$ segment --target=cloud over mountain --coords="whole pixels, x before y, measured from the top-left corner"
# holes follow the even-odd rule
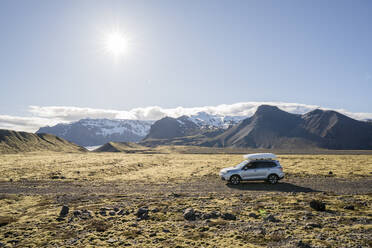
[[[301,104],[297,103],[273,102],[242,102],[233,104],[223,104],[214,106],[194,107],[186,108],[188,107],[165,108],[154,106],[134,108],[130,110],[122,110],[102,109],[88,108],[69,106],[29,106],[29,110],[30,116],[26,117],[4,115],[0,115],[0,128],[28,131],[36,131],[39,127],[49,125],[54,125],[58,123],[66,123],[86,118],[130,119],[147,120],[157,120],[167,116],[176,118],[185,115],[192,115],[201,112],[217,115],[242,116],[252,116],[259,105],[274,105],[287,112],[299,114],[303,114],[315,109],[320,108],[326,110],[330,109],[324,108],[314,105]],[[355,113],[340,109],[333,109],[348,116],[359,120],[368,119],[372,119],[372,113]]]

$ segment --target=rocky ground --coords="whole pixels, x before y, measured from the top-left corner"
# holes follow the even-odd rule
[[[142,247],[372,247],[372,225],[372,177],[366,177],[350,179],[330,177],[298,177],[292,174],[275,186],[260,182],[243,183],[239,186],[231,186],[222,181],[216,176],[208,176],[183,182],[167,182],[153,183],[126,181],[105,182],[99,181],[73,181],[66,179],[6,182],[0,182],[0,247],[121,247],[125,246]]]

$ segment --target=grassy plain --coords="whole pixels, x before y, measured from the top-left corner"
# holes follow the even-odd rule
[[[90,153],[29,153],[0,155],[0,184],[10,189],[26,187],[27,182],[35,182],[35,193],[30,189],[25,193],[12,194],[3,190],[0,196],[0,242],[6,247],[174,247],[299,247],[357,247],[372,247],[372,198],[371,191],[364,194],[340,194],[329,192],[305,192],[271,191],[268,184],[259,191],[249,190],[250,184],[242,190],[231,189],[218,179],[218,171],[223,167],[235,165],[242,160],[242,156],[237,154],[186,154],[171,152],[166,155],[165,151],[161,154]],[[372,155],[297,155],[279,155],[279,159],[289,178],[311,178],[339,179],[352,182],[371,178],[372,166]],[[220,217],[214,218],[199,217],[194,221],[184,220],[183,211],[190,207],[201,214],[216,212],[219,216],[224,213],[230,213],[236,216],[236,220],[227,220]],[[322,212],[311,209],[309,203],[313,199],[320,200],[327,204],[327,210]],[[149,211],[149,219],[138,220],[136,214],[139,207],[146,207]],[[65,218],[57,220],[62,205],[68,205],[71,211]],[[109,193],[94,192],[102,186],[111,188]],[[89,216],[72,212],[76,210],[89,210]],[[218,190],[206,191],[205,187],[213,187],[218,184]],[[198,195],[188,187],[200,187]],[[36,192],[54,187],[54,191]],[[353,206],[355,210],[345,209],[345,206]],[[136,185],[129,191],[124,190],[132,185]],[[64,186],[69,186],[71,190],[62,190]],[[88,190],[93,184],[96,188]],[[151,194],[145,193],[152,188]],[[257,183],[252,185],[260,185],[265,183]]]
[[[1,155],[0,166],[0,181],[19,180],[43,180],[50,179],[55,176],[61,176],[71,180],[97,180],[110,181],[145,180],[149,182],[159,182],[179,180],[183,181],[208,175],[218,175],[219,170],[225,167],[234,166],[243,160],[242,155],[234,154],[183,154],[179,153],[159,154],[149,154],[101,153],[22,153],[20,154],[13,154]],[[366,177],[372,175],[372,155],[279,155],[278,157],[286,172],[301,177],[320,175],[327,176],[331,170],[332,176],[346,178]]]

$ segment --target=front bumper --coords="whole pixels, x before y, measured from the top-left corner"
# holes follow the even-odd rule
[[[220,176],[221,180],[225,180],[223,181],[227,180],[228,182],[228,178],[226,174],[220,174]]]

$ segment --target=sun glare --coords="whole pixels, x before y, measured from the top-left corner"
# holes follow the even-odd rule
[[[106,35],[105,40],[104,48],[107,53],[111,54],[116,57],[120,57],[128,51],[128,41],[124,35],[121,33],[116,31]]]

